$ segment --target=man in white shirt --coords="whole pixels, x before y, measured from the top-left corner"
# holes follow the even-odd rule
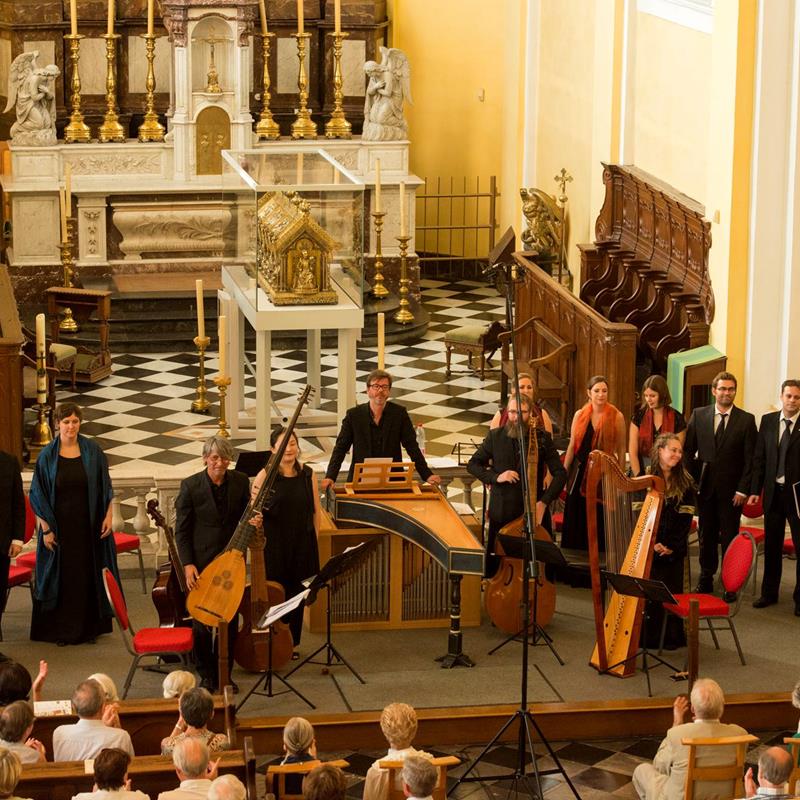
[[[175,745],[172,755],[176,773],[180,781],[179,789],[159,793],[158,800],[207,800],[212,783],[217,776],[217,767],[219,759],[209,765],[209,752],[204,742],[197,738],[187,738],[180,741]]]
[[[72,800],[149,800],[148,795],[140,791],[130,789],[131,782],[128,776],[128,768],[130,764],[131,758],[127,753],[117,748],[104,748],[94,761],[94,770],[95,784],[92,792],[84,792],[74,795]]]
[[[682,744],[682,738],[717,737],[744,735],[748,732],[738,725],[721,723],[720,718],[724,709],[724,695],[719,685],[711,679],[697,679],[691,693],[691,710],[694,718],[694,722],[683,722],[690,707],[687,698],[683,695],[677,697],[673,705],[674,722],[661,744],[652,764],[644,763],[637,766],[633,774],[633,783],[641,800],[683,800],[688,762],[689,747]],[[729,763],[735,755],[735,749],[706,757],[704,766]],[[703,783],[698,783],[695,797],[701,800],[705,797]],[[718,793],[716,783],[710,786],[712,795]],[[729,748],[718,748],[725,751]]]
[[[428,759],[420,756],[408,756],[404,761],[404,765],[401,771],[401,777],[405,796],[411,800],[430,800],[438,780],[438,771]]]
[[[211,783],[208,795],[208,800],[246,800],[246,789],[244,785],[235,775],[230,774],[226,774],[216,778]]]
[[[786,786],[793,768],[792,756],[782,747],[774,746],[763,751],[758,762],[758,780],[754,780],[752,768],[748,769],[744,779],[747,800],[766,798],[766,800],[787,800],[796,796],[785,792]]]
[[[53,733],[53,761],[70,761],[91,759],[96,757],[103,748],[119,748],[133,758],[134,751],[130,735],[119,727],[116,704],[106,703],[105,694],[99,683],[93,680],[86,680],[78,685],[72,696],[72,706],[80,721],[74,724],[58,726]]]

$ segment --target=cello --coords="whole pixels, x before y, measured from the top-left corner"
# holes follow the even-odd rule
[[[178,554],[173,531],[159,510],[157,499],[150,499],[147,504],[147,512],[157,526],[163,531],[168,549],[168,561],[159,565],[155,582],[151,591],[151,596],[159,617],[159,627],[173,627],[185,625],[191,620],[186,608],[187,587],[184,570]]]
[[[554,583],[546,578],[544,563],[538,562],[538,576],[536,580],[530,578],[531,618],[524,621],[522,605],[524,561],[503,554],[502,546],[498,540],[496,549],[502,556],[497,572],[488,582],[485,593],[485,608],[495,626],[503,632],[514,634],[523,629],[535,619],[538,625],[544,627],[549,623],[555,610],[556,590]],[[536,417],[532,414],[529,421],[528,449],[527,453],[528,479],[531,516],[535,521],[536,514],[539,456]],[[504,525],[499,531],[500,535],[524,537],[526,514]],[[536,524],[534,534],[536,540],[553,541],[543,526]]]

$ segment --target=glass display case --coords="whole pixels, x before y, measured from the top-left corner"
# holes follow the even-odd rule
[[[222,192],[227,196],[235,195],[232,224],[229,228],[231,250],[235,251],[234,263],[244,266],[252,289],[256,288],[256,309],[285,306],[363,306],[364,282],[364,183],[323,149],[267,151],[260,149],[222,151]]]

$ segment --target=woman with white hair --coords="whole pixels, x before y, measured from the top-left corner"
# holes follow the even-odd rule
[[[185,670],[172,670],[164,679],[162,685],[163,697],[166,699],[178,698],[186,691],[195,688],[196,684],[196,678],[193,673]]]

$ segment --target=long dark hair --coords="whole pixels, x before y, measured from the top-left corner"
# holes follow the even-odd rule
[[[665,480],[666,488],[666,498],[676,498],[680,500],[688,489],[694,486],[694,480],[685,465],[683,458],[671,471],[668,480],[664,474],[661,467],[659,453],[670,441],[675,440],[681,441],[675,433],[665,433],[657,436],[650,454],[650,473]]]
[[[276,427],[272,432],[270,438],[270,446],[273,450],[281,435],[285,433],[287,429],[286,427]],[[303,465],[297,458],[294,465],[295,474],[300,475],[303,469]],[[299,440],[295,432],[292,431],[291,435],[295,440],[298,446],[298,454],[300,453]]]

